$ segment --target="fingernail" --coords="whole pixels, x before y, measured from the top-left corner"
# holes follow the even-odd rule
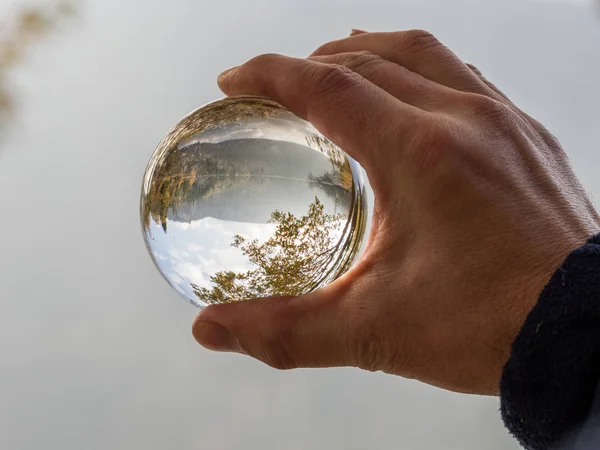
[[[240,352],[240,348],[236,338],[230,331],[221,325],[211,322],[198,322],[193,330],[194,337],[201,345],[211,350],[221,352]]]
[[[237,66],[236,66],[222,72],[218,75],[217,80],[220,81],[224,79],[227,75],[231,73],[239,67]]]
[[[366,31],[358,29],[352,29],[350,35],[351,36],[362,34],[368,33]]]

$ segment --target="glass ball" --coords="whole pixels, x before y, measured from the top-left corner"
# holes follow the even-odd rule
[[[273,101],[257,97],[229,97],[206,105],[191,113],[175,125],[153,153],[144,174],[141,198],[141,216],[143,235],[148,250],[158,270],[179,294],[198,307],[271,296],[295,296],[309,293],[334,281],[349,269],[361,253],[367,228],[367,178],[360,165],[306,122]]]

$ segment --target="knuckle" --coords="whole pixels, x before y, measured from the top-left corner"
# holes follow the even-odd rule
[[[312,55],[314,56],[325,55],[336,53],[336,49],[337,43],[336,41],[332,41],[321,45],[314,51]]]
[[[392,345],[390,345],[390,339],[374,324],[369,321],[362,323],[355,334],[356,341],[351,352],[351,363],[357,367],[373,372],[380,371],[390,372],[397,365],[396,354]]]
[[[441,45],[440,41],[431,33],[425,30],[419,29],[414,29],[402,32],[398,32],[396,36],[399,46],[404,50],[419,52],[433,48]]]
[[[254,57],[243,65],[243,69],[246,75],[256,73],[260,74],[265,72],[268,68],[273,66],[280,60],[281,56],[273,53],[266,53]],[[263,76],[252,77],[255,92],[268,97],[273,86]]]
[[[380,65],[385,62],[381,57],[368,51],[353,52],[349,57],[346,67],[357,73],[364,75],[375,72],[379,69]]]
[[[348,53],[348,61],[352,67],[359,67],[365,64],[368,64],[374,60],[380,59],[379,56],[369,51],[359,51],[355,52]]]
[[[483,76],[483,75],[480,69],[474,65],[469,63],[466,63],[467,67],[468,67],[477,75],[481,77]]]
[[[262,355],[259,359],[260,359],[271,367],[278,370],[290,370],[298,367],[286,349],[286,347],[282,341],[276,338],[264,342],[262,346],[263,350]]]
[[[254,57],[245,64],[248,66],[255,66],[259,67],[268,65],[279,58],[281,56],[274,53],[266,53]]]
[[[468,103],[472,111],[476,116],[491,120],[495,122],[506,121],[511,117],[512,111],[508,105],[491,97],[485,95],[473,94],[469,94],[469,98]]]
[[[304,76],[307,82],[307,86],[313,86],[313,93],[318,97],[326,97],[334,95],[339,95],[355,87],[360,81],[361,77],[355,72],[343,66],[337,65],[319,65],[315,67],[313,66],[305,70]]]
[[[297,368],[298,364],[295,360],[291,351],[293,342],[293,338],[291,328],[282,326],[274,330],[263,338],[260,344],[260,349],[261,356],[258,358],[276,370],[289,370]]]
[[[562,147],[559,140],[557,136],[552,133],[547,129],[540,123],[538,122],[539,126],[537,128],[540,135],[547,146],[549,148],[555,151],[555,153],[566,156],[566,153]]]
[[[529,115],[521,111],[521,115],[525,121],[540,138],[542,142],[542,144],[555,151],[561,154],[565,153],[563,149],[557,136],[550,131],[540,122],[536,119]]]

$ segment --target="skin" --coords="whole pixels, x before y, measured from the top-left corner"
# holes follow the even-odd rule
[[[323,45],[306,60],[271,54],[261,55],[220,75],[218,83],[225,95],[260,95],[273,99],[306,120],[363,165],[367,172],[376,196],[372,233],[364,256],[345,276],[323,289],[302,297],[256,299],[239,303],[210,306],[200,312],[193,326],[194,338],[207,349],[246,354],[278,369],[348,366],[394,374],[458,392],[498,396],[501,371],[510,354],[512,342],[549,279],[569,253],[600,230],[600,218],[570,167],[567,155],[549,131],[518,108],[474,67],[466,64],[428,32],[418,30],[388,33],[353,32],[352,36]]]

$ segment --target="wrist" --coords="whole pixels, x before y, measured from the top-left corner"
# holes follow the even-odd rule
[[[569,432],[575,430],[585,418],[592,403],[600,374],[600,361],[597,356],[600,352],[600,235],[589,240],[587,244],[571,252],[544,288],[539,300],[527,317],[512,346],[512,353],[503,370],[500,386],[502,416],[508,428],[526,448],[537,449],[551,448]]]

